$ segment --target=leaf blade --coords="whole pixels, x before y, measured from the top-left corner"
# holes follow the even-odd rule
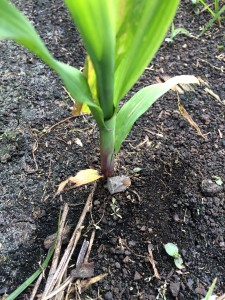
[[[28,19],[12,4],[5,0],[0,0],[0,39],[8,39],[13,40],[22,45],[28,49],[37,56],[50,67],[59,74],[71,96],[78,101],[87,104],[90,108],[97,122],[100,127],[104,127],[104,121],[102,111],[100,107],[93,101],[87,80],[83,74],[77,69],[55,59],[48,50],[43,42],[37,33],[35,29]]]
[[[94,0],[79,0],[75,1],[71,0],[64,0],[80,33],[88,53],[94,66],[97,78],[97,89],[99,101],[103,110],[105,119],[111,118],[114,112],[113,98],[114,90],[114,64],[115,42],[115,22],[117,1]]]
[[[196,77],[189,75],[182,75],[180,76],[176,76],[170,79],[163,83],[160,83],[149,86],[142,89],[138,92],[122,107],[118,113],[116,121],[115,140],[115,152],[118,153],[121,145],[124,140],[129,133],[132,127],[135,122],[142,114],[146,112],[151,105],[160,97],[176,85],[180,83],[182,84],[189,83],[200,83]]]
[[[117,24],[116,62],[114,103],[116,107],[120,100],[130,89],[143,72],[146,67],[153,57],[164,39],[177,8],[179,0],[158,1],[148,1],[126,0],[122,0],[122,7],[119,8]]]
[[[20,11],[16,9],[16,7],[5,0],[0,0],[0,39],[9,39],[13,40],[29,49],[29,50],[35,54],[44,61],[47,65],[53,66],[54,62],[54,58],[53,57],[48,50],[34,28],[29,21]]]
[[[63,181],[59,184],[58,189],[56,193],[56,195],[60,194],[68,183],[73,183],[75,184],[74,187],[78,187],[97,180],[103,177],[102,175],[99,175],[98,171],[93,169],[86,169],[78,172],[75,176],[71,176],[67,179]]]
[[[168,255],[172,256],[174,258],[178,258],[179,256],[179,250],[177,246],[178,245],[176,245],[172,243],[168,243],[164,245],[165,251],[166,251]]]

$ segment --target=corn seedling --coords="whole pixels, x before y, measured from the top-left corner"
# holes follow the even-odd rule
[[[111,215],[114,215],[122,219],[122,217],[119,213],[120,208],[118,207],[116,203],[116,200],[113,196],[112,201],[112,203],[110,205],[113,212]]]
[[[171,255],[174,259],[174,263],[175,265],[178,269],[182,269],[184,267],[183,264],[183,260],[180,254],[179,255],[179,250],[177,246],[175,244],[171,243],[168,243],[164,245],[165,250],[170,257]]]
[[[0,39],[10,39],[24,46],[37,56],[60,76],[68,92],[76,102],[74,112],[77,116],[82,112],[91,112],[96,121],[100,131],[100,142],[101,170],[105,178],[113,176],[114,172],[114,154],[118,153],[122,143],[129,133],[136,120],[160,97],[177,84],[198,83],[197,79],[193,76],[183,75],[174,77],[163,83],[151,85],[140,90],[126,103],[119,110],[119,103],[139,78],[154,56],[163,40],[172,21],[180,0],[148,0],[144,1],[130,0],[64,0],[76,26],[79,31],[88,54],[86,60],[83,72],[54,58],[45,45],[28,19],[12,4],[6,0],[0,0]]]
[[[189,32],[184,28],[175,28],[174,23],[172,23],[171,28],[171,32],[169,37],[165,39],[166,42],[170,44],[174,42],[175,37],[178,35],[184,35],[189,36]]]

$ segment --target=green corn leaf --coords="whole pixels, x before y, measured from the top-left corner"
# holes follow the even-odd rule
[[[115,75],[114,98],[115,107],[117,107],[118,103],[134,84],[143,72],[154,56],[160,45],[162,43],[174,16],[179,2],[179,0],[144,1],[134,0],[120,0],[120,4],[118,8],[117,19],[116,55],[116,68]]]
[[[146,87],[142,89],[138,92],[122,107],[118,113],[116,122],[115,143],[115,151],[117,154],[119,150],[122,143],[125,139],[129,133],[132,127],[135,122],[143,113],[147,111],[150,106],[160,97],[173,87],[178,84],[182,84],[199,83],[198,79],[196,77],[189,75],[182,75],[171,78],[165,82],[156,84]]]
[[[27,48],[38,56],[47,64],[53,67],[54,63],[54,59],[47,49],[42,41],[31,24],[26,17],[21,14],[15,7],[5,0],[0,0],[0,39],[9,39],[14,40]]]
[[[116,15],[117,1],[95,0],[64,0],[80,33],[95,70],[97,78],[97,89],[99,102],[104,113],[104,118],[109,119],[113,116],[114,112],[113,98],[114,88],[114,63],[116,28]]]
[[[59,74],[65,85],[68,91],[72,97],[82,103],[84,103],[88,105],[100,129],[101,128],[105,128],[104,118],[102,110],[100,106],[92,100],[91,92],[90,91],[87,80],[83,74],[77,69],[61,62],[57,61],[56,62],[55,69],[58,74]]]
[[[61,62],[57,61],[50,53],[41,39],[32,25],[29,21],[20,11],[16,9],[14,5],[5,0],[0,0],[0,39],[9,39],[13,40],[22,45],[38,56],[39,58],[57,72],[63,81],[68,91],[74,99],[80,102],[86,103],[90,108],[97,122],[100,127],[104,127],[103,115],[101,109],[92,99],[91,93],[88,85],[87,80],[83,74],[77,69]]]

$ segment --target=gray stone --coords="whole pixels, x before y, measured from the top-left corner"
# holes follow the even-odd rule
[[[171,292],[174,297],[177,297],[179,293],[180,289],[180,282],[171,282],[169,287]]]
[[[112,177],[108,178],[107,183],[105,187],[109,190],[110,194],[112,194],[125,191],[131,184],[130,178],[125,176],[114,176],[116,177]]]
[[[104,299],[107,300],[113,300],[113,296],[111,292],[109,291],[105,294]]]
[[[201,184],[201,189],[204,195],[207,196],[213,196],[221,192],[222,190],[223,192],[223,186],[221,186],[217,184],[210,179],[204,179]]]

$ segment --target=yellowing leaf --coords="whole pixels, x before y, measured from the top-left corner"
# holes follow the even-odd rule
[[[82,170],[77,173],[74,177],[72,176],[65,180],[60,183],[57,191],[56,194],[57,195],[64,190],[66,185],[69,183],[74,183],[76,184],[72,187],[77,187],[94,181],[104,176],[99,175],[97,170],[91,169],[85,169],[87,170]]]
[[[86,78],[88,82],[89,87],[92,95],[93,100],[97,103],[98,103],[97,89],[96,82],[96,74],[91,60],[89,56],[87,55],[84,68],[83,71],[83,73]],[[84,103],[82,103],[75,101],[75,104],[72,111],[72,115],[74,116],[78,116],[82,113],[85,113],[90,114],[90,110],[88,106]],[[73,101],[75,100],[73,99],[72,99]]]
[[[181,105],[179,96],[177,93],[178,99],[178,106],[179,110],[182,115],[191,125],[198,133],[200,135],[205,139],[205,138],[200,129],[198,125],[196,124],[188,113],[182,105]]]
[[[96,74],[91,60],[89,56],[87,55],[83,72],[84,75],[87,79],[88,83],[92,96],[93,100],[97,103],[98,103],[97,89],[96,82]],[[82,112],[85,113],[90,114],[90,110],[88,106],[84,103],[82,103],[75,101],[75,104],[72,111],[72,115],[75,116],[79,116]],[[73,101],[75,100],[73,99],[72,99]]]
[[[90,110],[87,104],[78,102],[79,101],[75,101],[75,104],[73,108],[71,114],[72,112],[72,115],[76,117],[77,116],[78,116],[82,113],[90,114]]]
[[[92,96],[93,100],[98,103],[97,88],[96,76],[96,72],[95,72],[93,64],[89,56],[86,57],[86,58],[84,70],[84,74],[88,81],[88,83]]]
[[[78,116],[82,113],[90,114],[90,110],[87,104],[79,102],[73,98],[66,88],[64,87],[63,87],[65,91],[68,95],[74,104],[71,114],[76,117],[77,116]]]

